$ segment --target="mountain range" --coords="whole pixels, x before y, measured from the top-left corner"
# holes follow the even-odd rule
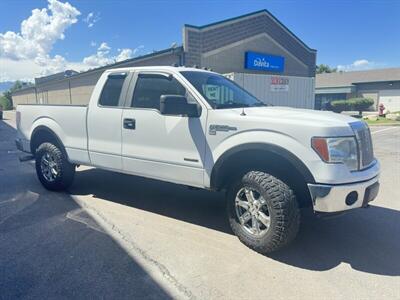
[[[14,82],[12,81],[6,81],[4,82],[0,82],[0,94],[1,94],[11,88],[14,84]]]

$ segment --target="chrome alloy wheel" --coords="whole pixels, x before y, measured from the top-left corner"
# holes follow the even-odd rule
[[[270,226],[270,216],[266,200],[262,197],[260,193],[253,189],[248,187],[242,187],[238,192],[236,196],[235,202],[235,206],[236,214],[241,225],[247,232],[255,237],[260,237],[264,236],[267,232]]]
[[[59,172],[59,167],[56,162],[54,158],[50,153],[46,152],[41,158],[41,164],[40,164],[43,177],[49,182],[53,182],[56,178]]]

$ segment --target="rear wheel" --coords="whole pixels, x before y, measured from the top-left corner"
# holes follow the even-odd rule
[[[265,254],[275,251],[290,243],[296,236],[299,228],[300,220],[300,214],[297,202],[293,192],[290,187],[276,177],[263,172],[251,171],[246,174],[232,185],[228,192],[227,207],[230,225],[233,231],[244,244],[256,251],[260,253]]]
[[[47,189],[55,191],[59,191],[67,189],[72,183],[74,177],[75,171],[75,165],[69,163],[66,157],[62,151],[56,145],[47,142],[40,145],[37,150],[35,154],[36,164],[36,171],[38,178],[44,187]]]

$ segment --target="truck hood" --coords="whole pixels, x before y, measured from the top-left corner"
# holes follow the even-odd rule
[[[285,107],[252,107],[250,108],[241,108],[214,110],[217,115],[218,122],[214,121],[218,124],[228,124],[241,130],[238,131],[264,130],[277,132],[297,138],[309,141],[310,136],[346,136],[355,135],[349,123],[360,122],[359,120],[345,115],[326,111],[319,111],[307,109],[301,109]]]
[[[348,124],[354,122],[359,121],[352,117],[340,114],[327,111],[321,111],[306,109],[302,109],[286,107],[270,106],[272,107],[257,107],[245,108],[244,111],[247,117],[252,118],[260,118],[266,120],[279,120],[292,123],[297,123],[300,125],[313,125],[327,127],[348,127]],[[244,109],[235,109],[236,111],[240,111],[241,114]]]

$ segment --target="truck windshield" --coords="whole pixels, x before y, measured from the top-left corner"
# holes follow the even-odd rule
[[[181,71],[181,73],[197,90],[207,101],[214,109],[229,108],[254,107],[257,106],[265,106],[267,105],[256,98],[232,81],[221,75],[207,72],[195,71]]]

